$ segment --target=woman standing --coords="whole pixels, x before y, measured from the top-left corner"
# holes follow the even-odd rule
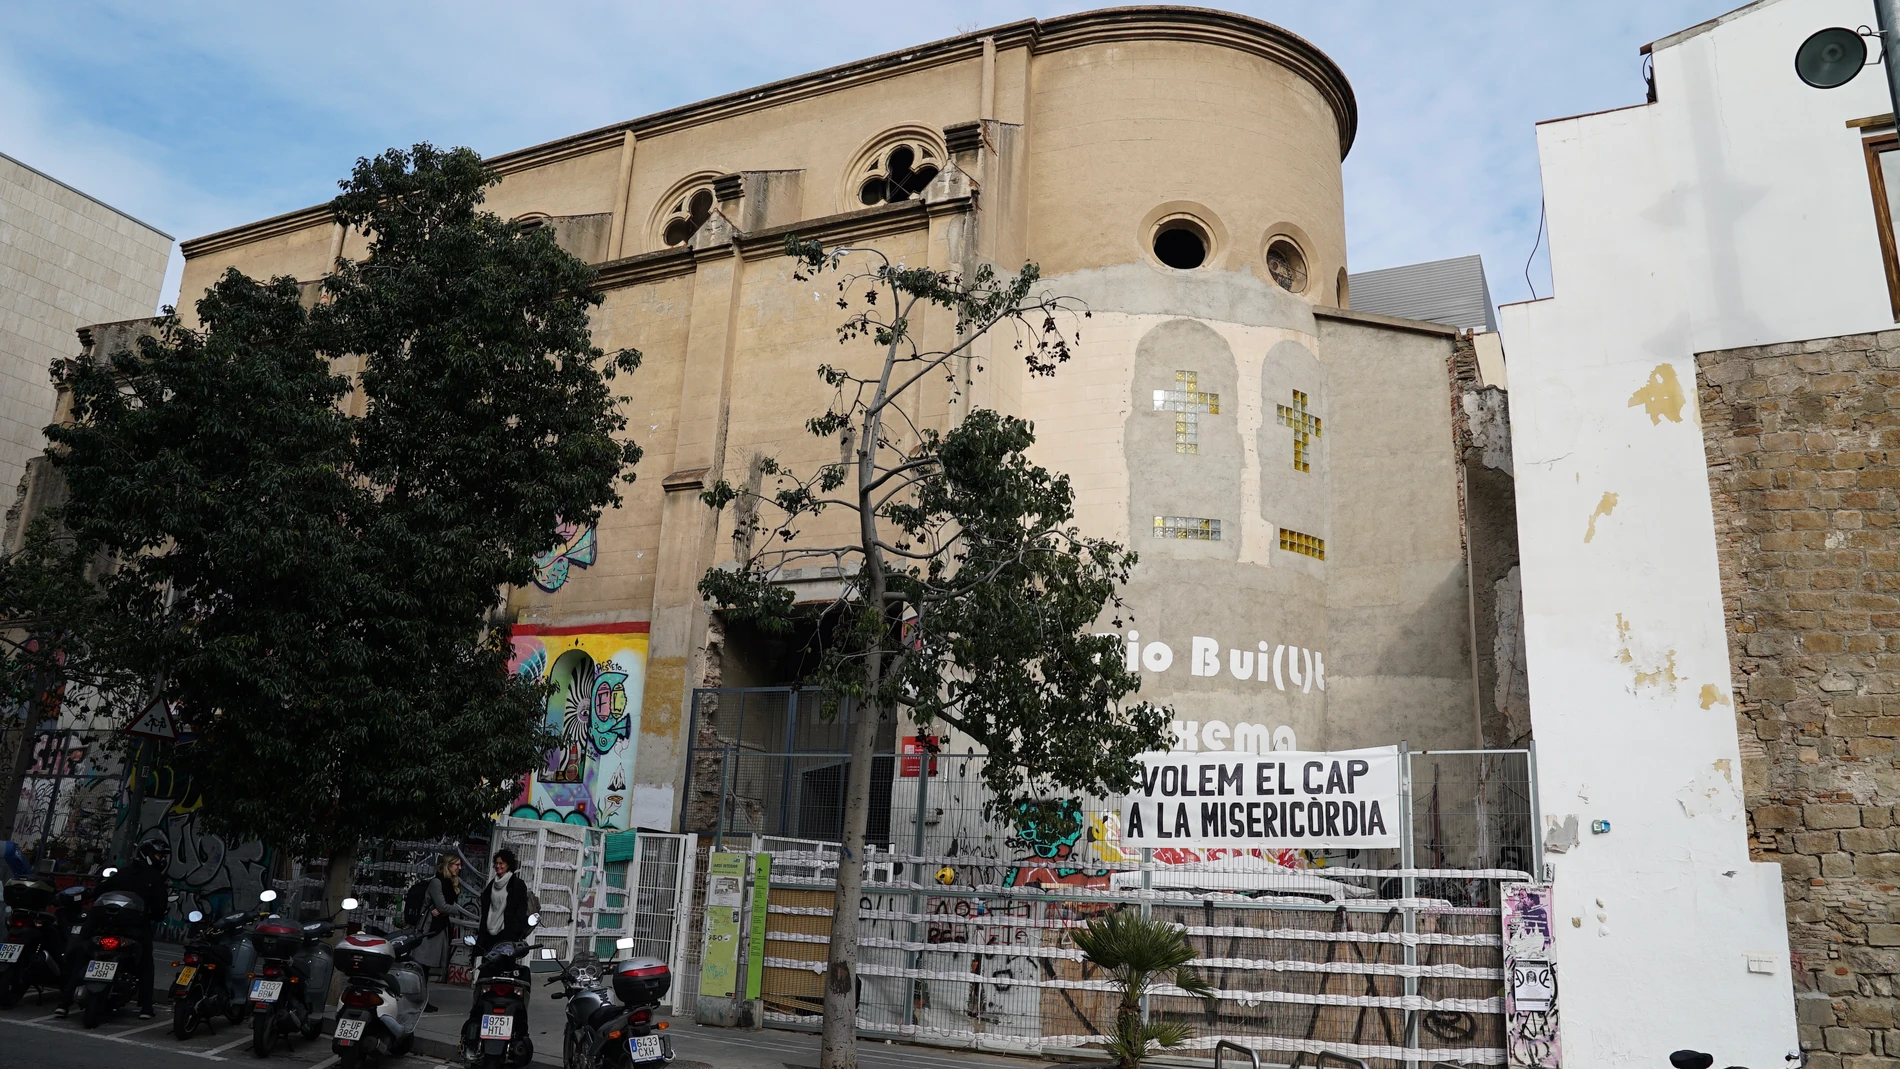
[[[446,853],[439,856],[435,869],[435,874],[427,889],[425,920],[423,926],[425,938],[415,953],[414,960],[426,969],[442,971],[439,979],[445,979],[453,932],[452,919],[475,921],[475,914],[459,904],[461,893],[459,875],[463,867],[462,859],[454,854]]]
[[[476,954],[478,958],[498,943],[522,941],[529,934],[528,913],[528,895],[524,882],[518,875],[519,863],[514,852],[501,848],[494,856],[494,877],[481,894],[479,923],[476,935]]]

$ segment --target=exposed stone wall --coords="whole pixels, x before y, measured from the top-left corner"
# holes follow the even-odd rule
[[[1712,488],[1753,854],[1783,867],[1801,1040],[1817,1069],[1889,1069],[1900,1064],[1895,995],[1900,978],[1900,840],[1893,807],[1900,797],[1895,741],[1900,738],[1900,455],[1900,330],[1711,353],[1698,356],[1698,383]],[[1709,688],[1702,697],[1705,709],[1731,699]]]

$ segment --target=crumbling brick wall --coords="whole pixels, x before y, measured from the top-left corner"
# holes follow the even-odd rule
[[[1729,635],[1753,854],[1783,867],[1801,1039],[1816,1069],[1894,1069],[1900,1062],[1900,1031],[1895,1020],[1900,971],[1900,838],[1893,807],[1900,797],[1895,741],[1900,739],[1900,433],[1900,330],[1708,353],[1698,356],[1698,383]]]

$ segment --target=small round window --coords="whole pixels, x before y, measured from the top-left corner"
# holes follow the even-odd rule
[[[1207,260],[1211,244],[1207,231],[1197,222],[1183,217],[1164,221],[1155,232],[1152,248],[1156,259],[1170,268],[1189,270],[1201,267]]]
[[[1308,269],[1305,257],[1296,244],[1289,239],[1282,237],[1273,239],[1269,242],[1265,257],[1268,274],[1281,287],[1289,292],[1298,293],[1304,292],[1308,283]]]
[[[703,187],[683,197],[671,207],[670,217],[663,230],[662,237],[667,246],[678,246],[687,242],[710,217],[714,201],[713,190],[709,187]]]
[[[867,206],[905,201],[922,192],[940,171],[928,147],[901,144],[873,160],[866,169],[871,173],[862,182],[858,191],[859,202]]]

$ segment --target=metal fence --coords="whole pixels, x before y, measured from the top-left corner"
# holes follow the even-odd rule
[[[1150,999],[1150,1016],[1194,1025],[1190,1055],[1226,1038],[1265,1053],[1331,1052],[1379,1064],[1504,1062],[1499,886],[1538,871],[1532,754],[1516,750],[1406,753],[1404,846],[1390,850],[1282,851],[1215,849],[1123,851],[1119,844],[1120,798],[1075,799],[1075,832],[1056,837],[996,820],[981,780],[982,754],[939,755],[926,775],[927,757],[891,754],[885,836],[868,855],[860,925],[859,1027],[867,1036],[1032,1052],[1097,1044],[1113,1022],[1113,995],[1106,979],[1071,944],[1072,929],[1115,909],[1136,909],[1182,925],[1218,995],[1211,1003],[1170,992]],[[768,1020],[784,1026],[813,1028],[818,1021],[838,855],[830,844],[734,835],[728,823],[724,846],[773,853],[764,990]],[[768,782],[776,759],[780,782],[794,754],[743,752],[736,745],[719,753],[725,796],[706,811],[731,814],[747,782]],[[753,827],[772,826],[772,811],[761,806]]]

